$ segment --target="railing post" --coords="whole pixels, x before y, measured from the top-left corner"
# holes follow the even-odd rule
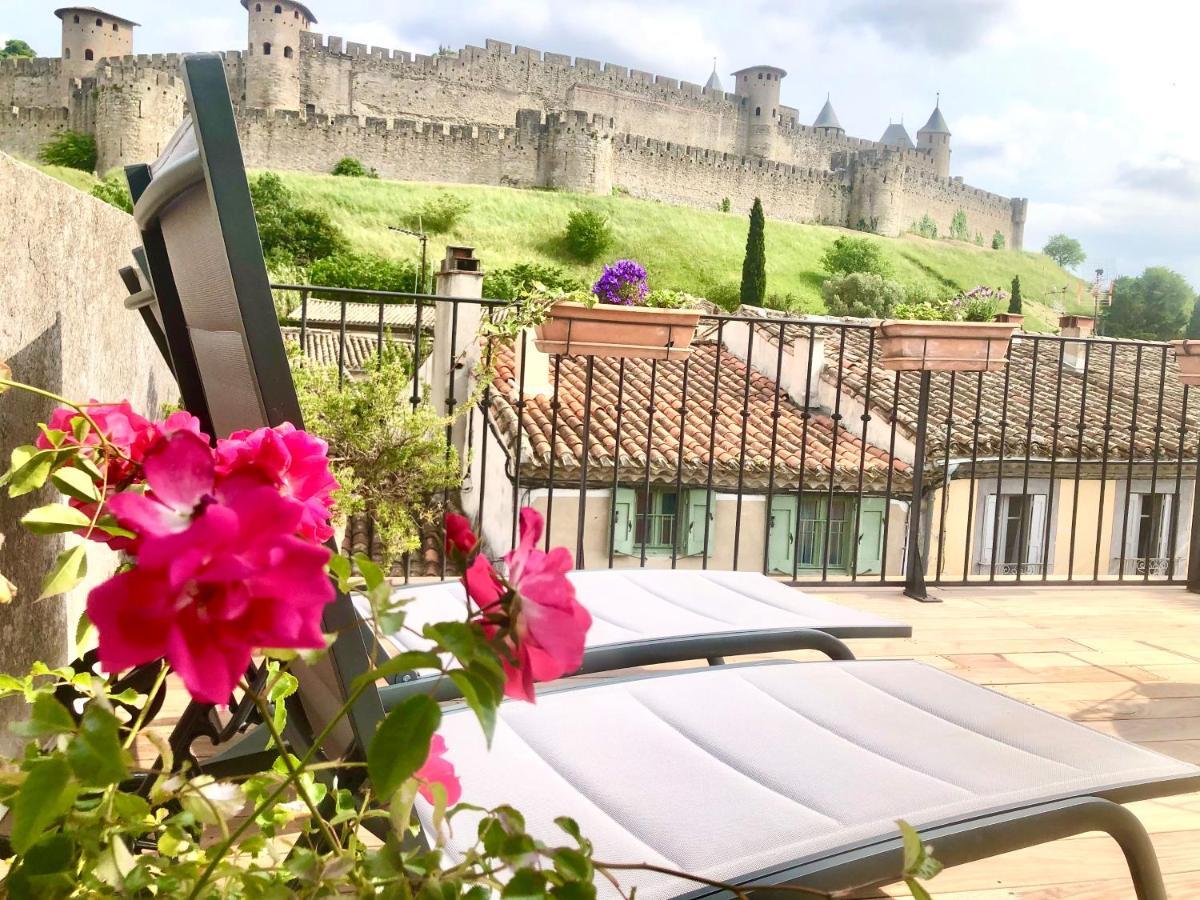
[[[1198,457],[1194,482],[1191,527],[1189,538],[1189,548],[1188,565],[1186,586],[1189,592],[1200,594],[1200,459]]]
[[[921,370],[920,379],[912,484],[912,497],[909,510],[907,567],[904,594],[910,598],[930,603],[924,575],[924,562],[921,550],[921,517],[923,505],[923,479],[925,460],[925,446],[928,427],[928,412],[931,383],[931,371]]]

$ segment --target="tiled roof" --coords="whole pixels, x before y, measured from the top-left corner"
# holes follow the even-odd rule
[[[712,341],[698,342],[688,363],[625,360],[621,404],[619,477],[629,483],[645,477],[651,381],[654,388],[653,432],[648,450],[651,480],[673,484],[680,470],[680,440],[685,370],[687,377],[686,409],[683,419],[682,484],[694,486],[707,484],[709,460],[713,462],[712,482],[715,487],[737,487],[743,460],[742,485],[749,489],[766,489],[773,469],[776,490],[797,489],[803,467],[805,486],[815,489],[828,485],[830,462],[835,455],[834,482],[843,489],[855,490],[861,463],[867,490],[882,490],[887,483],[888,454],[869,444],[864,452],[860,440],[825,414],[807,415],[767,378],[754,371],[749,376],[745,364]],[[557,428],[552,440],[552,396],[525,396],[524,414],[519,416],[512,350],[507,346],[498,349],[490,409],[499,431],[511,445],[520,418],[522,477],[547,478],[552,452],[555,460],[554,483],[579,478],[583,447],[587,359],[582,357],[562,357]],[[611,477],[616,442],[620,360],[596,357],[594,365],[590,427],[589,478],[602,483]],[[896,461],[893,484],[907,483],[907,465]],[[716,436],[712,452],[714,381],[716,388]],[[778,428],[772,437],[776,402],[778,406]]]
[[[1031,420],[1030,456],[1074,459],[1081,447],[1084,461],[1104,458],[1106,421],[1109,429],[1108,456],[1112,459],[1127,459],[1132,424],[1134,459],[1178,459],[1183,394],[1174,357],[1165,346],[1109,338],[1092,343],[1086,375],[1060,363],[1063,342],[1017,333],[1012,341],[1008,371],[983,375],[980,402],[975,404],[981,378],[976,373],[959,373],[954,379],[953,405],[950,397],[951,377],[948,373],[932,373],[927,447],[932,455],[945,452],[947,416],[951,412],[950,453],[959,457],[1000,455],[1002,426],[1005,458],[1024,457]],[[836,387],[843,342],[846,348],[841,375],[842,391],[861,399],[866,391],[870,329],[820,324],[815,329],[825,338],[823,381]],[[876,344],[871,372],[871,408],[891,422],[896,374],[879,366],[879,350]],[[901,376],[897,421],[910,438],[916,432],[920,378],[913,372]],[[1200,390],[1191,390],[1188,397],[1187,428],[1183,443],[1183,459],[1194,460],[1200,421]],[[808,334],[809,326],[788,324],[784,332],[785,343]],[[762,335],[774,343],[779,338],[778,326],[762,327]],[[979,410],[979,445],[974,449],[974,420]],[[738,312],[772,318],[771,312],[745,309]],[[1082,353],[1082,342],[1067,344]],[[1115,356],[1115,369],[1110,382],[1110,369]],[[1006,376],[1009,401],[1005,407]]]
[[[307,324],[323,327],[340,327],[342,302],[310,298],[307,304]],[[346,326],[353,329],[378,328],[380,304],[364,302],[346,302]],[[384,329],[404,329],[411,332],[416,324],[416,305],[407,303],[383,303]],[[421,313],[421,331],[432,330],[435,316],[433,303],[423,303]],[[289,319],[297,323],[301,321],[303,309],[298,303],[289,314]]]
[[[305,349],[307,357],[318,364],[337,367],[339,358],[340,332],[312,328],[308,328],[305,335]],[[345,364],[348,372],[360,372],[378,356],[377,339],[375,335],[348,331],[346,335],[346,349]],[[300,328],[286,326],[281,328],[285,339],[299,343]],[[385,344],[389,342],[385,334]]]

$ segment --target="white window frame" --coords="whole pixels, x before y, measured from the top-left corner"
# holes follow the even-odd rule
[[[992,541],[994,528],[996,532],[996,545],[1002,547],[1006,542],[1008,524],[1006,515],[1002,513],[998,529],[995,529],[995,514],[997,499],[1025,495],[1031,497],[1030,522],[1026,540],[1026,550],[1023,564],[996,561],[995,575],[1016,575],[1019,567],[1022,576],[1041,575],[1044,570],[1052,570],[1054,563],[1057,526],[1057,520],[1061,513],[1061,480],[1056,479],[1054,485],[1057,495],[1051,510],[1050,499],[1050,482],[1048,478],[1030,478],[1026,484],[1021,477],[998,479],[994,478],[978,480],[974,514],[973,567],[974,574],[991,575],[994,548]],[[1046,518],[1047,514],[1053,514],[1047,541]],[[1040,559],[1044,541],[1046,545],[1046,559]]]
[[[1120,574],[1122,547],[1124,547],[1124,575],[1135,577],[1145,575],[1146,559],[1137,555],[1141,517],[1141,498],[1152,493],[1170,498],[1164,505],[1160,527],[1158,555],[1150,557],[1150,575],[1166,576],[1171,568],[1170,559],[1174,558],[1174,575],[1178,576],[1186,570],[1187,544],[1194,482],[1190,479],[1181,479],[1178,498],[1176,496],[1174,478],[1161,477],[1155,480],[1147,478],[1135,479],[1130,483],[1118,482],[1112,492],[1112,525],[1108,569],[1110,575]],[[1178,507],[1176,523],[1174,553],[1169,546],[1172,517],[1176,503]],[[1129,493],[1129,511],[1127,520],[1125,516],[1125,501]]]

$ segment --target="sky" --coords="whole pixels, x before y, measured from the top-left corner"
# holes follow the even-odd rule
[[[1193,2],[1084,0],[806,0],[657,2],[653,0],[490,0],[483,2],[408,0],[310,0],[318,31],[378,46],[421,52],[483,44],[485,38],[611,62],[699,83],[708,79],[714,56],[727,89],[733,83],[727,73],[761,62],[783,67],[782,101],[800,110],[802,119],[815,118],[828,92],[847,134],[876,140],[891,119],[902,120],[913,136],[929,115],[937,93],[952,135],[951,173],[982,189],[1030,199],[1025,248],[1038,249],[1052,233],[1064,232],[1080,240],[1088,256],[1079,273],[1137,274],[1147,266],[1168,265],[1200,287],[1200,188],[1200,67],[1195,64],[1195,35],[1200,29],[1200,5]],[[183,3],[172,0],[102,0],[103,8],[144,24],[135,33],[135,52],[236,49],[246,45],[245,14],[236,0]],[[59,55],[59,22],[43,0],[0,0],[0,38],[23,37],[42,55]]]

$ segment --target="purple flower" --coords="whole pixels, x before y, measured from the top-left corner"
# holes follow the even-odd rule
[[[592,287],[592,292],[601,303],[620,305],[641,305],[648,291],[646,279],[646,270],[634,260],[620,259],[609,265],[605,265],[603,273]]]

